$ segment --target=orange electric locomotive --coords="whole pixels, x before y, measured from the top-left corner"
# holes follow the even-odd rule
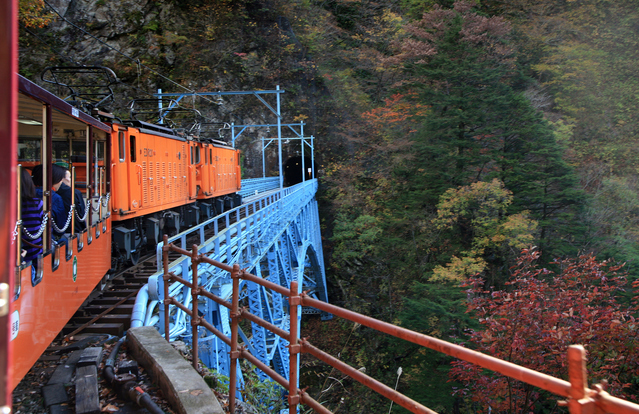
[[[86,299],[92,290],[104,282],[118,264],[136,262],[143,246],[156,244],[164,233],[173,233],[220,213],[225,209],[241,204],[239,151],[220,141],[201,138],[191,130],[187,133],[141,120],[122,121],[108,114],[94,110],[100,120],[70,104],[79,102],[74,99],[62,99],[24,78],[19,76],[18,129],[18,187],[24,190],[18,196],[18,219],[13,237],[16,254],[15,289],[11,305],[12,388],[17,384]]]
[[[127,260],[136,263],[144,246],[158,244],[162,234],[178,233],[183,226],[189,227],[220,213],[226,208],[241,204],[241,198],[237,193],[241,186],[239,151],[221,142],[174,135],[173,129],[135,120],[122,123],[112,123],[113,133],[111,164],[113,177],[112,208],[114,231],[115,256],[119,261]]]

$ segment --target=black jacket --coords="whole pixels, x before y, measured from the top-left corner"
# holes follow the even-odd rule
[[[67,215],[70,208],[71,204],[71,188],[65,184],[62,183],[56,193],[61,196],[64,203],[65,212]],[[82,198],[82,194],[79,189],[75,189],[75,205],[77,214],[81,217],[83,217],[85,213],[85,209],[86,205]],[[76,215],[75,224],[75,233],[86,229],[86,222],[78,220]]]

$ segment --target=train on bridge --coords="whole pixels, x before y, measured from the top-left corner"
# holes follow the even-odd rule
[[[17,143],[11,143],[18,148],[18,189],[30,187],[23,180],[40,184],[43,203],[42,215],[37,227],[33,228],[33,212],[22,221],[20,214],[27,193],[17,196],[18,217],[13,236],[17,254],[12,296],[10,340],[13,344],[11,388],[15,387],[96,286],[105,282],[118,264],[136,262],[144,245],[156,245],[164,233],[172,234],[241,204],[241,184],[240,151],[219,140],[205,137],[197,127],[182,129],[169,127],[165,111],[160,111],[164,124],[151,123],[141,118],[132,107],[130,120],[123,121],[96,107],[106,98],[102,96],[95,102],[79,99],[62,99],[23,77],[18,77]],[[60,167],[69,170],[69,194],[79,194],[67,201],[62,219],[54,213],[61,197],[53,189],[59,190],[58,176],[53,170]],[[70,68],[50,68],[54,79],[57,72],[68,72]],[[20,174],[21,170],[30,171],[34,176]],[[104,68],[89,68],[98,71],[112,72]]]

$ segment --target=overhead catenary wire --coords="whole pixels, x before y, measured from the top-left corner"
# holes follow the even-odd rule
[[[46,0],[43,0],[46,5],[56,14],[62,19],[69,24],[97,41],[101,44],[107,47],[128,59],[135,63],[140,67],[141,66],[171,83],[185,90],[190,93],[197,94],[196,92],[176,82],[153,69],[145,65],[140,63],[139,59],[136,59],[131,57],[98,38],[72,22],[60,14],[59,11]],[[203,96],[197,95],[201,98],[211,103],[215,103],[215,102]]]
[[[21,26],[26,32],[34,37],[50,49],[57,56],[63,60],[77,66],[82,66],[81,62],[77,61],[66,55],[61,52],[40,36],[34,32],[28,29],[24,24],[20,23]],[[133,84],[127,84],[127,87],[136,91],[141,94],[147,95],[152,98],[155,98],[155,95]],[[140,63],[136,60],[138,67],[139,72],[140,70]],[[138,73],[138,79],[139,79],[140,73]]]
[[[75,65],[81,66],[82,64],[66,55],[65,55],[57,49],[51,45],[44,39],[32,31],[22,24],[21,23],[21,27],[28,33],[33,36],[38,40],[51,49],[52,52],[63,60],[71,63]],[[138,92],[149,96],[154,98],[153,94],[134,85],[128,84],[127,87],[132,89]]]
[[[63,60],[71,63],[75,65],[81,66],[83,64],[79,62],[64,54],[50,44],[44,39],[34,32],[30,30],[24,25],[20,23],[21,27],[28,33],[33,36],[42,43],[51,49],[52,52]],[[153,97],[155,96],[153,94],[134,85],[128,84],[127,87],[131,88],[136,91],[143,94]]]

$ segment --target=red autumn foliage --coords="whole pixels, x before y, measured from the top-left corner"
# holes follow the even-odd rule
[[[391,127],[402,127],[409,132],[414,132],[415,124],[423,117],[427,114],[429,106],[419,103],[416,92],[410,92],[406,95],[400,94],[393,94],[391,97],[384,100],[384,105],[371,110],[362,114],[362,118],[370,123],[374,127],[380,130]]]
[[[591,385],[607,379],[611,394],[636,401],[637,381],[639,374],[639,351],[637,347],[638,322],[633,314],[637,312],[637,295],[631,308],[622,308],[614,296],[627,285],[621,266],[612,264],[608,261],[598,261],[590,254],[556,263],[562,271],[558,274],[534,264],[540,254],[537,250],[523,250],[508,288],[504,291],[493,291],[484,287],[484,280],[478,277],[469,278],[466,284],[469,297],[468,312],[475,312],[484,329],[471,334],[470,341],[478,351],[538,371],[567,380],[567,347],[572,344],[582,344],[588,352],[588,380]],[[554,406],[557,399],[538,389],[500,375],[488,372],[469,363],[456,361],[450,377],[466,385],[460,391],[478,404],[483,411],[518,413],[539,412],[540,408]]]
[[[510,49],[502,40],[511,32],[511,26],[504,18],[495,16],[486,17],[476,13],[473,9],[475,5],[472,1],[462,0],[455,2],[452,9],[447,9],[435,4],[430,12],[423,14],[422,19],[412,23],[406,24],[405,29],[408,35],[400,44],[401,53],[388,59],[389,63],[400,63],[414,60],[418,63],[426,63],[429,57],[438,53],[437,44],[452,30],[457,31],[460,42],[476,45],[482,45],[486,53],[500,60],[511,53]]]

